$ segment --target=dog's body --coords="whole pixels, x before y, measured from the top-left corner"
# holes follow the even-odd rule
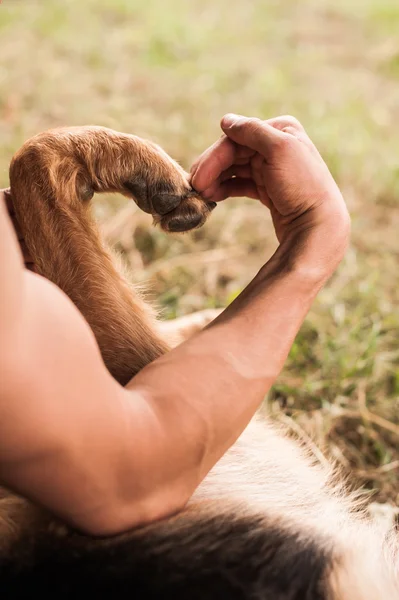
[[[5,491],[0,494],[0,589],[5,599],[22,598],[35,593],[60,599],[76,596],[153,599],[159,598],[301,600],[396,600],[399,596],[399,584],[394,571],[398,543],[367,520],[356,499],[351,497],[330,466],[316,464],[305,450],[269,422],[254,422],[204,481],[185,510],[173,518],[109,540],[94,540],[73,532],[37,508]],[[140,207],[153,214],[166,230],[184,230],[202,223],[212,207],[193,194],[183,170],[157,147],[139,139],[96,127],[50,132],[28,142],[14,158],[9,172],[15,209],[27,243],[39,272],[55,282],[71,297],[93,329],[107,367],[117,380],[124,384],[145,365],[169,349],[158,331],[150,310],[122,278],[102,244],[86,207],[94,191],[119,191],[134,196]]]

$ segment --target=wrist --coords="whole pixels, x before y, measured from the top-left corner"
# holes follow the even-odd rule
[[[350,235],[350,219],[348,214],[344,214],[341,218],[289,233],[281,242],[276,252],[263,269],[268,271],[272,269],[282,273],[295,273],[300,276],[311,285],[321,287],[334,272],[343,258],[349,245]]]

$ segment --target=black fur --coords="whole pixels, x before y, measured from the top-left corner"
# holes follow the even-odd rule
[[[91,540],[77,534],[62,537],[48,531],[37,537],[20,541],[13,553],[0,563],[0,589],[2,598],[9,600],[27,598],[35,595],[60,600],[83,597],[99,599],[160,600],[166,598],[184,600],[328,600],[326,579],[332,565],[332,551],[321,542],[287,528],[270,524],[261,516],[235,517],[232,513],[224,516],[178,517],[137,534],[124,535],[112,540]]]

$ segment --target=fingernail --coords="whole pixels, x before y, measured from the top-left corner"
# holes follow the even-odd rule
[[[223,129],[225,129],[229,128],[234,125],[238,118],[239,118],[237,114],[231,113],[230,113],[225,115],[222,119],[221,125]]]

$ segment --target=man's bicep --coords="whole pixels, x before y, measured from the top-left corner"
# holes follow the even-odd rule
[[[98,489],[106,497],[106,486],[113,488],[111,475],[119,454],[125,428],[125,417],[122,409],[127,393],[111,376],[104,365],[95,339],[88,325],[67,296],[55,286],[40,276],[24,271],[24,283],[27,309],[20,314],[25,337],[10,346],[10,359],[1,365],[3,378],[0,393],[0,479],[2,483],[51,509],[59,515],[71,520],[71,514],[92,509],[93,490]]]
[[[111,377],[104,364],[93,333],[85,320],[67,296],[53,284],[40,276],[23,270],[21,291],[24,295],[24,302],[18,314],[19,324],[15,326],[0,364],[2,375],[2,390],[0,396],[0,413],[7,414],[7,419],[0,422],[0,448],[4,444],[17,449],[29,430],[36,439],[29,440],[33,446],[36,442],[40,446],[41,440],[66,440],[68,436],[79,436],[84,430],[91,431],[89,419],[95,419],[97,413],[105,415],[113,399],[125,390]]]

